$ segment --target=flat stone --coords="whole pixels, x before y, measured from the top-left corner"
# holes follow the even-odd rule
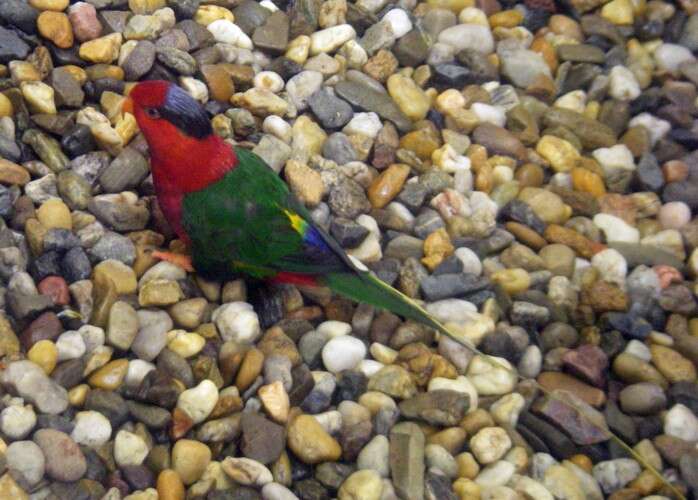
[[[397,493],[406,500],[422,500],[424,496],[424,484],[425,464],[424,460],[425,446],[425,438],[420,428],[415,423],[405,422],[394,426],[390,432],[390,453],[389,458],[392,481]]]
[[[365,85],[349,80],[343,80],[335,86],[335,90],[339,96],[346,100],[354,106],[367,111],[373,111],[383,118],[392,122],[403,132],[409,131],[412,127],[412,124],[408,117],[402,113],[394,102],[387,94],[381,93]]]

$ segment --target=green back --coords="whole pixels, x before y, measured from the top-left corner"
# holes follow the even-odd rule
[[[223,277],[240,272],[259,278],[272,277],[280,271],[315,274],[343,269],[343,261],[334,248],[329,252],[325,251],[332,246],[322,231],[313,228],[309,213],[292,194],[285,183],[256,154],[241,148],[235,148],[240,163],[223,178],[203,190],[186,195],[183,202],[183,226],[191,240],[194,265],[203,273]],[[325,247],[313,246],[307,242],[309,233],[320,234]]]

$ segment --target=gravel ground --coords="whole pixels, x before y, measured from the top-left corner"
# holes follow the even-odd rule
[[[698,0],[548,0],[293,0],[0,0],[0,499],[67,500],[300,499],[304,500],[663,499],[698,496],[698,219],[698,107]],[[265,291],[243,278],[224,283],[207,281],[150,255],[154,249],[182,250],[154,199],[146,142],[121,104],[134,81],[163,78],[177,83],[207,107],[215,133],[262,156],[346,250],[384,280],[409,295],[498,364],[418,324],[332,295],[326,290],[287,286]],[[611,431],[634,450],[632,454],[609,436]]]

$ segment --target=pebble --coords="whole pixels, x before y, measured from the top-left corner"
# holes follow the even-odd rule
[[[177,474],[184,485],[191,485],[200,479],[206,470],[211,460],[211,451],[208,446],[200,442],[187,439],[181,439],[173,445],[171,461],[172,468]]]
[[[81,411],[76,414],[74,422],[74,426],[71,437],[76,443],[93,448],[97,448],[103,445],[110,439],[112,432],[112,426],[108,419],[100,413],[96,411]]]
[[[330,339],[322,349],[322,357],[323,363],[328,370],[333,373],[337,373],[354,368],[366,355],[366,346],[358,339],[348,335],[341,335]]]
[[[24,406],[15,404],[7,407],[0,412],[0,428],[5,435],[12,439],[19,440],[23,439],[32,431],[37,421],[36,414],[30,405]]]
[[[353,473],[343,482],[338,492],[338,499],[349,499],[360,498],[370,500],[376,500],[380,499],[383,492],[383,484],[379,475],[375,472],[371,470],[361,470]]]
[[[690,442],[698,441],[698,418],[684,404],[676,404],[669,409],[664,418],[664,433],[668,435]]]
[[[33,486],[40,482],[44,475],[45,471],[45,459],[42,450],[32,441],[15,441],[6,448],[5,455],[7,463],[7,467],[11,474],[16,477],[21,481],[26,482],[29,486]]]
[[[60,431],[52,429],[40,429],[33,435],[33,440],[41,450],[45,459],[45,469],[47,474],[52,478],[58,481],[76,481],[84,475],[87,469],[87,463],[84,455],[77,444],[66,434]]]
[[[223,339],[227,341],[230,340],[243,343],[253,343],[261,334],[261,330],[259,324],[259,320],[251,305],[243,302],[234,302],[224,305],[214,311],[212,317]]]
[[[177,408],[184,412],[191,420],[195,424],[201,423],[210,415],[219,399],[218,390],[215,384],[209,380],[204,380],[194,388],[183,391],[179,396],[177,403]]]
[[[338,442],[324,430],[321,426],[312,416],[306,415],[299,415],[289,423],[288,431],[288,445],[293,452],[302,462],[310,464],[316,464],[321,462],[338,460],[342,453],[342,449]]]

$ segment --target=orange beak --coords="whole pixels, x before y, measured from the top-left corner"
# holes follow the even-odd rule
[[[134,104],[132,98],[128,97],[127,96],[122,105],[122,111],[125,113],[129,113],[133,115],[134,113]]]

